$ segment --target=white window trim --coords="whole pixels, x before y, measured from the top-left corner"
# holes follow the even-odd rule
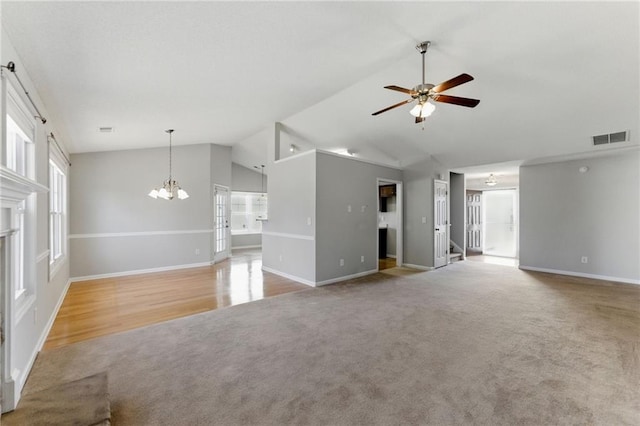
[[[50,254],[49,259],[49,282],[58,273],[61,267],[68,259],[68,230],[67,226],[68,172],[68,165],[57,148],[50,147],[49,152],[49,187],[50,185],[48,222],[49,232],[49,250]],[[53,242],[51,237],[52,215],[52,195],[54,192],[51,186],[55,183],[51,182],[52,170],[52,164],[58,169],[62,176],[63,181],[60,190],[62,191],[61,212],[59,211],[61,231],[59,237],[59,242],[61,246],[60,254],[54,259],[52,259],[56,252],[55,248],[52,246]]]

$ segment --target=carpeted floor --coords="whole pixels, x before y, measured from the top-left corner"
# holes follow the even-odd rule
[[[113,425],[283,425],[287,424],[336,425],[451,424],[640,424],[640,286],[606,283],[525,272],[511,267],[471,262],[459,262],[435,271],[402,275],[378,274],[341,284],[301,291],[42,352],[37,360],[27,384],[26,393],[107,370]]]

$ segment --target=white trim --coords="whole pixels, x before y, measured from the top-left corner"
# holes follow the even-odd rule
[[[292,275],[278,270],[263,266],[261,270],[278,275],[291,280],[299,282],[303,284],[308,285],[312,287],[317,287],[331,284],[352,279],[374,274],[378,272],[378,270],[373,270],[365,271],[354,274],[349,275],[322,281],[316,281],[316,282]]]
[[[24,386],[38,354],[41,350],[51,329],[64,300],[68,291],[71,281],[67,279],[67,282],[47,323],[44,328],[32,353],[28,361],[25,369],[20,376],[17,381],[18,390],[21,392]]]
[[[71,234],[67,237],[70,239],[97,238],[122,237],[154,236],[161,235],[169,235],[192,234],[209,233],[213,233],[214,229],[202,229],[200,230],[185,230],[163,231],[154,231],[132,232],[99,233],[87,234]]]
[[[272,236],[285,238],[296,239],[306,240],[313,241],[315,240],[315,236],[309,235],[298,234],[284,233],[267,231],[263,231],[262,235],[265,236]]]
[[[2,165],[0,165],[0,201],[7,202],[17,203],[27,199],[29,195],[35,192],[43,192],[45,193],[49,191],[47,187],[37,182],[16,173]]]
[[[214,262],[202,262],[200,263],[186,264],[163,267],[118,272],[114,273],[100,274],[77,277],[71,277],[69,281],[73,282],[94,280],[98,279],[118,277],[130,275],[136,275],[149,273],[160,272],[182,269],[186,269],[206,266],[210,266]]]
[[[49,258],[50,252],[51,251],[47,249],[41,253],[36,257],[36,263],[39,263],[44,260]]]
[[[256,248],[260,248],[263,246],[259,245],[247,245],[245,246],[235,246],[231,247],[231,250],[242,249]]]
[[[309,286],[313,287],[317,286],[316,285],[313,281],[307,280],[303,278],[288,274],[284,272],[274,269],[267,267],[263,265],[261,270],[278,275],[291,280],[296,281]]]
[[[385,167],[396,170],[403,170],[401,166],[395,165],[391,165],[381,162],[366,159],[358,157],[348,156],[329,151],[319,150],[321,149],[316,149],[316,153],[325,154],[345,159],[357,161],[374,165],[378,166]]]
[[[518,269],[526,270],[564,275],[603,280],[623,283],[640,285],[640,279],[633,279],[600,275],[583,273],[571,271],[558,270],[552,269],[527,266],[520,265]]]
[[[316,282],[315,286],[322,286],[339,282],[348,280],[365,276],[374,274],[378,272],[377,268],[374,270],[364,271],[358,273],[327,280]]]
[[[305,151],[300,153],[291,155],[274,161],[275,165],[276,164],[290,160],[312,154],[316,153],[317,152],[316,148],[311,150]]]
[[[427,266],[412,264],[408,263],[404,263],[400,266],[416,269],[426,271],[431,271],[436,269],[437,268]]]

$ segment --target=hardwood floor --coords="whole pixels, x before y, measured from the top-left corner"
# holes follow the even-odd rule
[[[261,252],[257,250],[245,250],[234,253],[232,258],[211,266],[172,271],[102,279],[72,283],[42,350],[54,348],[89,339],[220,308],[262,299],[267,297],[310,288],[305,285],[261,270],[262,265]]]
[[[385,259],[380,259],[378,260],[379,264],[379,269],[380,271],[386,269],[393,268],[397,266],[396,259],[394,258],[383,258]]]

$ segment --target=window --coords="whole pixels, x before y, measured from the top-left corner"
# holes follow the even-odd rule
[[[33,282],[34,271],[32,265],[33,259],[30,258],[31,247],[35,244],[34,240],[35,218],[35,193],[26,199],[11,205],[11,227],[14,231],[11,240],[11,247],[10,272],[14,297],[20,307],[26,306],[31,296],[35,295],[35,288]],[[15,173],[33,181],[35,177],[35,151],[34,147],[36,123],[13,87],[8,84],[6,103],[6,132],[4,136],[4,165]]]
[[[64,259],[66,247],[66,220],[65,216],[66,196],[66,177],[64,163],[52,153],[49,163],[49,182],[50,186],[49,191],[49,244],[50,256],[49,260],[50,266],[52,273],[56,268]]]
[[[241,192],[233,191],[231,197],[231,235],[252,234],[258,234],[262,232],[262,222],[260,219],[267,219],[267,195],[263,193]]]
[[[9,90],[7,99],[5,159],[5,163],[6,167],[20,175],[35,180],[34,148],[35,120],[27,113],[25,108],[11,89]]]

